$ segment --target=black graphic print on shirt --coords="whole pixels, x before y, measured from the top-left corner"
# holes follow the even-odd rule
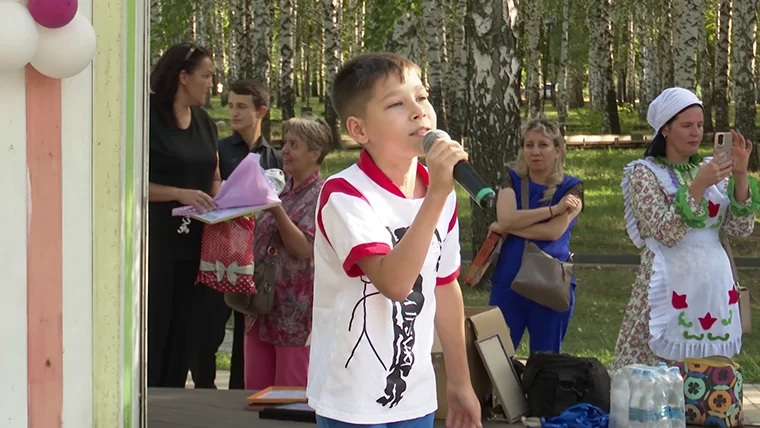
[[[363,305],[364,321],[362,331],[346,363],[347,367],[360,343],[365,337],[369,345],[383,369],[388,371],[385,388],[381,397],[376,400],[379,404],[392,408],[401,401],[407,388],[406,379],[409,375],[414,364],[415,358],[413,351],[415,340],[415,322],[423,307],[425,300],[423,292],[423,275],[418,275],[410,293],[404,302],[393,302],[392,307],[393,339],[393,358],[388,367],[381,359],[371,339],[367,333],[366,322],[366,299],[381,293],[377,292],[367,293],[368,287],[371,283],[365,276],[360,277],[365,286],[362,297],[355,305],[348,327],[350,332],[357,308]],[[394,233],[389,229],[394,247],[399,243],[408,229],[407,227],[396,229]],[[436,229],[434,245],[440,250],[442,244],[440,235]],[[435,269],[437,273],[440,263],[440,251]]]

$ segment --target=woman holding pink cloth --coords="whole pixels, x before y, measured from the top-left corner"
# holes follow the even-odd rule
[[[270,209],[257,220],[254,245],[254,264],[258,265],[266,262],[271,263],[274,270],[275,295],[271,312],[254,318],[246,316],[245,353],[245,388],[249,390],[259,390],[272,386],[306,386],[308,370],[309,348],[305,346],[312,327],[313,281],[313,240],[316,228],[315,215],[319,194],[324,180],[320,174],[320,165],[333,146],[330,128],[324,121],[299,118],[293,118],[283,124],[284,145],[282,150],[283,170],[289,176],[280,196],[282,204]]]

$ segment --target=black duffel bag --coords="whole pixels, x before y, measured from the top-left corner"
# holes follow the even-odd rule
[[[550,417],[557,416],[572,405],[583,403],[594,405],[609,413],[610,409],[610,375],[604,366],[595,358],[585,358],[553,353],[536,353],[529,358],[523,374],[522,383],[523,389],[527,396],[531,416],[538,417]]]

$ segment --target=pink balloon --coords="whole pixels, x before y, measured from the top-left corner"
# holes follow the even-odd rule
[[[28,0],[28,9],[33,18],[41,26],[52,29],[60,28],[71,22],[77,12],[78,4],[78,0]]]

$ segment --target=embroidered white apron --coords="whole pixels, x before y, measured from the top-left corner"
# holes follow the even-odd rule
[[[687,358],[701,358],[714,355],[732,357],[740,352],[742,332],[738,306],[738,291],[735,287],[729,259],[720,242],[720,228],[724,221],[730,202],[726,191],[727,183],[723,182],[709,188],[704,195],[708,202],[708,214],[704,228],[690,228],[687,233],[672,249],[651,238],[642,241],[628,205],[626,211],[628,231],[635,243],[640,247],[644,245],[654,253],[654,259],[649,289],[650,327],[650,347],[656,355],[664,359],[675,361]],[[678,189],[669,169],[648,160],[638,160],[627,167],[632,168],[635,163],[643,163],[653,171],[667,192],[674,195]],[[623,180],[624,194],[628,194],[628,182]]]

